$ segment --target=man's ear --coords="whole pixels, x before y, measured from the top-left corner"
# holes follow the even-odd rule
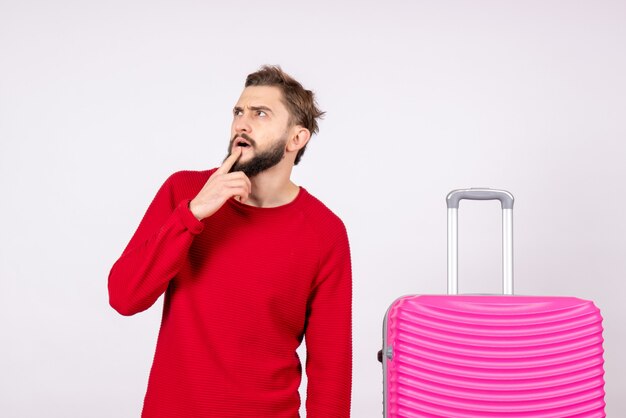
[[[307,129],[299,125],[294,127],[294,130],[290,138],[287,143],[287,148],[285,149],[289,152],[296,152],[303,148],[308,142],[311,136],[310,131]]]

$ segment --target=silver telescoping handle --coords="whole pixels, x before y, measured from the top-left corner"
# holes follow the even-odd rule
[[[508,295],[513,295],[513,216],[512,214],[514,199],[513,195],[509,191],[480,188],[472,188],[468,189],[454,190],[448,194],[446,199],[447,203],[448,257],[448,294],[458,294],[458,214],[459,202],[464,199],[475,200],[500,200],[502,209],[502,252],[503,260],[502,264],[503,272],[503,294]]]

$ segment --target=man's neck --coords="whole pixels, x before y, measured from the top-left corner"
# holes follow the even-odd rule
[[[291,170],[279,170],[283,167],[274,167],[251,178],[252,190],[245,203],[252,206],[261,207],[275,207],[284,205],[294,200],[299,192],[299,187],[290,180]]]

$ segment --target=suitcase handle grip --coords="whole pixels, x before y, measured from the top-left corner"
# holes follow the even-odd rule
[[[514,198],[510,192],[503,190],[480,188],[452,190],[446,197],[448,211],[448,294],[458,294],[458,214],[459,202],[464,199],[475,200],[500,200],[502,209],[502,217],[503,221],[502,232],[502,250],[503,284],[502,293],[506,295],[513,295],[513,233],[512,214]]]
[[[514,201],[513,195],[507,191],[481,188],[473,188],[469,189],[454,190],[448,194],[446,199],[448,208],[459,208],[460,200],[466,199],[471,200],[500,200],[502,209],[512,209]]]

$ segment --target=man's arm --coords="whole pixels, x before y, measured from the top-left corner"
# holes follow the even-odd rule
[[[243,173],[227,173],[242,152],[238,150],[225,160],[221,167],[213,174],[193,200],[176,201],[173,185],[176,174],[172,175],[161,187],[147,211],[138,228],[121,256],[111,269],[108,284],[110,305],[123,315],[132,315],[150,307],[167,288],[170,280],[176,276],[183,264],[195,236],[203,230],[203,223],[199,221],[213,214],[231,197],[240,196],[244,201],[250,191],[250,183]]]
[[[326,253],[321,261],[319,277],[310,299],[306,332],[307,361],[306,370],[308,383],[306,405],[308,418],[346,418],[350,416],[351,387],[352,377],[352,277],[349,245],[345,228],[342,223],[334,238],[334,243]]]
[[[176,202],[172,187],[173,180],[178,174],[174,174],[162,185],[145,214],[139,226],[121,256],[115,263],[110,271],[108,280],[109,300],[112,307],[123,315],[132,315],[150,307],[166,289],[170,281],[178,272],[195,235],[202,231],[203,225],[191,213],[187,207],[188,201]]]

